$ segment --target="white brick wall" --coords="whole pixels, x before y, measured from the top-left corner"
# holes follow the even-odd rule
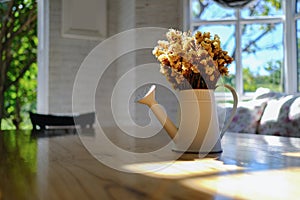
[[[135,8],[136,8],[136,27],[147,27],[151,26],[155,27],[174,28],[179,28],[179,27],[181,23],[182,19],[180,19],[181,13],[179,6],[180,8],[180,2],[183,0],[137,0]]]
[[[80,39],[63,38],[61,35],[61,0],[50,0],[50,7],[49,66],[49,113],[72,113],[72,93],[75,76],[83,60],[90,51],[101,41]],[[108,35],[111,36],[117,33],[136,27],[152,27],[179,28],[182,23],[180,8],[180,0],[107,0],[108,6],[107,10],[108,18]],[[96,109],[100,123],[104,125],[110,125],[115,123],[112,117],[110,105],[113,86],[123,75],[125,71],[136,65],[157,62],[151,54],[151,49],[141,51],[137,51],[121,57],[111,64],[105,72],[105,78],[99,82],[96,95]],[[160,88],[157,95],[160,101],[165,107],[173,120],[177,117],[176,111],[177,107],[176,100],[172,94],[164,89]],[[145,109],[135,105],[131,109],[133,117],[137,122],[143,124],[149,115],[140,109]],[[132,81],[129,85],[134,86],[136,79],[133,74]],[[124,90],[124,94],[119,94],[119,98],[122,99],[122,95],[126,95]],[[86,108],[83,108],[77,112],[84,112]],[[156,76],[162,76],[158,71]],[[122,116],[127,113],[117,113]],[[82,98],[83,102],[87,99]]]
[[[180,8],[181,4],[181,0],[164,0],[166,1],[158,0],[137,0],[136,3],[136,27],[153,27],[172,28],[181,29],[182,20],[180,17],[182,8]],[[156,92],[156,97],[158,102],[164,107],[169,116],[174,122],[178,120],[177,111],[178,105],[177,100],[170,90],[159,85]],[[149,50],[138,51],[136,58],[137,65],[149,63],[155,63],[157,62],[152,53],[152,49],[147,49]],[[139,124],[145,124],[147,118],[149,122],[148,111],[140,106],[136,107],[136,122]],[[158,79],[165,79],[162,74],[159,73],[159,66],[157,69],[157,74],[150,76],[158,76]]]
[[[61,5],[62,5],[60,0],[50,0],[50,16],[49,61],[49,113],[72,113],[72,106],[71,101],[73,85],[76,73],[81,63],[85,57],[99,41],[77,39],[63,38],[61,35]]]

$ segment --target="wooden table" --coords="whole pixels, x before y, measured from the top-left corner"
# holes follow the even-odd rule
[[[34,135],[29,131],[0,131],[0,200],[47,199],[61,199],[65,200],[84,199],[139,199],[230,199],[300,199],[300,139],[237,133],[226,133],[222,141],[223,153],[210,155],[205,157],[191,154],[179,154],[171,150],[168,145],[170,140],[163,131],[149,138],[135,138],[124,134],[121,130],[114,128],[106,128],[102,130],[82,130],[77,135],[72,132],[57,131]],[[103,137],[103,133],[117,148],[109,145]]]

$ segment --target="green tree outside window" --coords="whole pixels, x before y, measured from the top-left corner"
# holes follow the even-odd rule
[[[13,0],[9,1],[4,1],[0,3],[0,129],[9,129],[14,128],[18,129],[23,128],[28,128],[29,120],[27,113],[29,110],[34,111],[36,106],[37,70],[37,46],[38,42],[37,33],[37,2],[34,0]]]

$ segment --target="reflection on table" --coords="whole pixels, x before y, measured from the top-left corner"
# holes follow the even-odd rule
[[[237,133],[226,133],[222,141],[223,153],[203,156],[195,154],[179,154],[171,150],[172,142],[163,130],[154,136],[147,138],[137,138],[127,134],[115,127],[108,127],[101,130],[95,129],[87,129],[75,131],[55,130],[51,132],[11,131],[0,131],[0,199],[154,199],[294,199],[300,196],[298,185],[300,181],[300,139]],[[104,137],[106,142],[100,142]]]

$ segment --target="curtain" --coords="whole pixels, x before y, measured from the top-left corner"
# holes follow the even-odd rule
[[[213,0],[216,2],[221,5],[225,7],[234,8],[242,8],[246,6],[255,0]]]

